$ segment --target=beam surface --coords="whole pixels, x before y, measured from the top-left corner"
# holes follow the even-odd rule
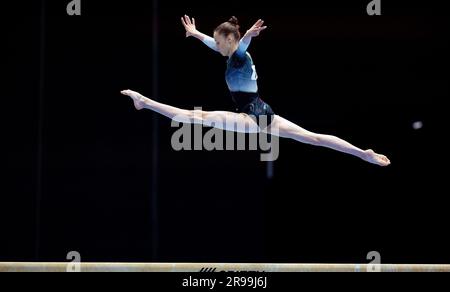
[[[393,272],[450,272],[450,265],[405,264],[382,264],[378,265],[358,264],[273,264],[269,263],[265,264],[259,263],[81,263],[79,266],[79,271],[84,272],[199,272],[203,271],[216,272],[226,271],[227,272],[237,271],[280,272],[366,272],[370,271]],[[76,263],[12,263],[0,263],[0,272],[64,272],[76,270]]]

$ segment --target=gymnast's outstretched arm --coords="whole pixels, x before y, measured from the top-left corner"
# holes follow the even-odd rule
[[[219,52],[219,51],[216,45],[214,38],[202,33],[196,29],[195,18],[190,19],[190,17],[186,15],[183,16],[185,17],[181,17],[181,21],[183,25],[186,30],[186,37],[192,36],[198,39],[214,51]]]
[[[259,19],[246,33],[241,39],[239,43],[238,50],[239,54],[244,54],[247,50],[250,44],[253,37],[258,36],[261,31],[266,29],[268,27],[266,26],[262,26],[264,22],[263,20]]]

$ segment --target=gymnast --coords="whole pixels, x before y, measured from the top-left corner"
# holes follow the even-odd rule
[[[221,24],[214,30],[213,37],[204,34],[197,30],[194,18],[185,15],[180,19],[186,31],[186,37],[195,37],[213,50],[228,58],[225,78],[233,101],[236,107],[236,112],[226,111],[215,111],[187,110],[160,103],[131,90],[123,90],[122,94],[131,97],[137,110],[148,109],[163,115],[177,122],[203,124],[224,130],[248,133],[265,133],[285,138],[290,138],[300,142],[312,145],[325,147],[355,156],[367,162],[381,166],[390,166],[390,161],[386,156],[376,153],[371,149],[363,150],[335,136],[311,132],[280,116],[275,114],[270,105],[263,101],[259,95],[257,82],[258,76],[251,56],[247,50],[253,37],[257,36],[268,27],[263,25],[264,21],[260,19],[241,37],[237,18],[233,16],[230,20]],[[223,123],[224,119],[228,123]],[[237,130],[234,125],[238,125]]]

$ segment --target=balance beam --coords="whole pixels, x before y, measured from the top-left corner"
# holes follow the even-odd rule
[[[250,263],[81,263],[79,267],[81,272],[223,272],[248,272],[332,272],[366,272],[370,271],[391,272],[450,272],[450,265],[410,264],[382,264],[378,265],[360,264],[292,264]],[[75,263],[46,263],[42,262],[30,263],[25,263],[12,262],[8,263],[0,263],[0,272],[68,272]]]

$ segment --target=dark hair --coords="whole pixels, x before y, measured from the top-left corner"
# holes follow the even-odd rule
[[[240,26],[239,25],[238,19],[234,16],[232,16],[228,21],[221,24],[217,27],[214,31],[220,34],[227,36],[232,33],[236,40],[240,40],[241,36],[239,30]]]

